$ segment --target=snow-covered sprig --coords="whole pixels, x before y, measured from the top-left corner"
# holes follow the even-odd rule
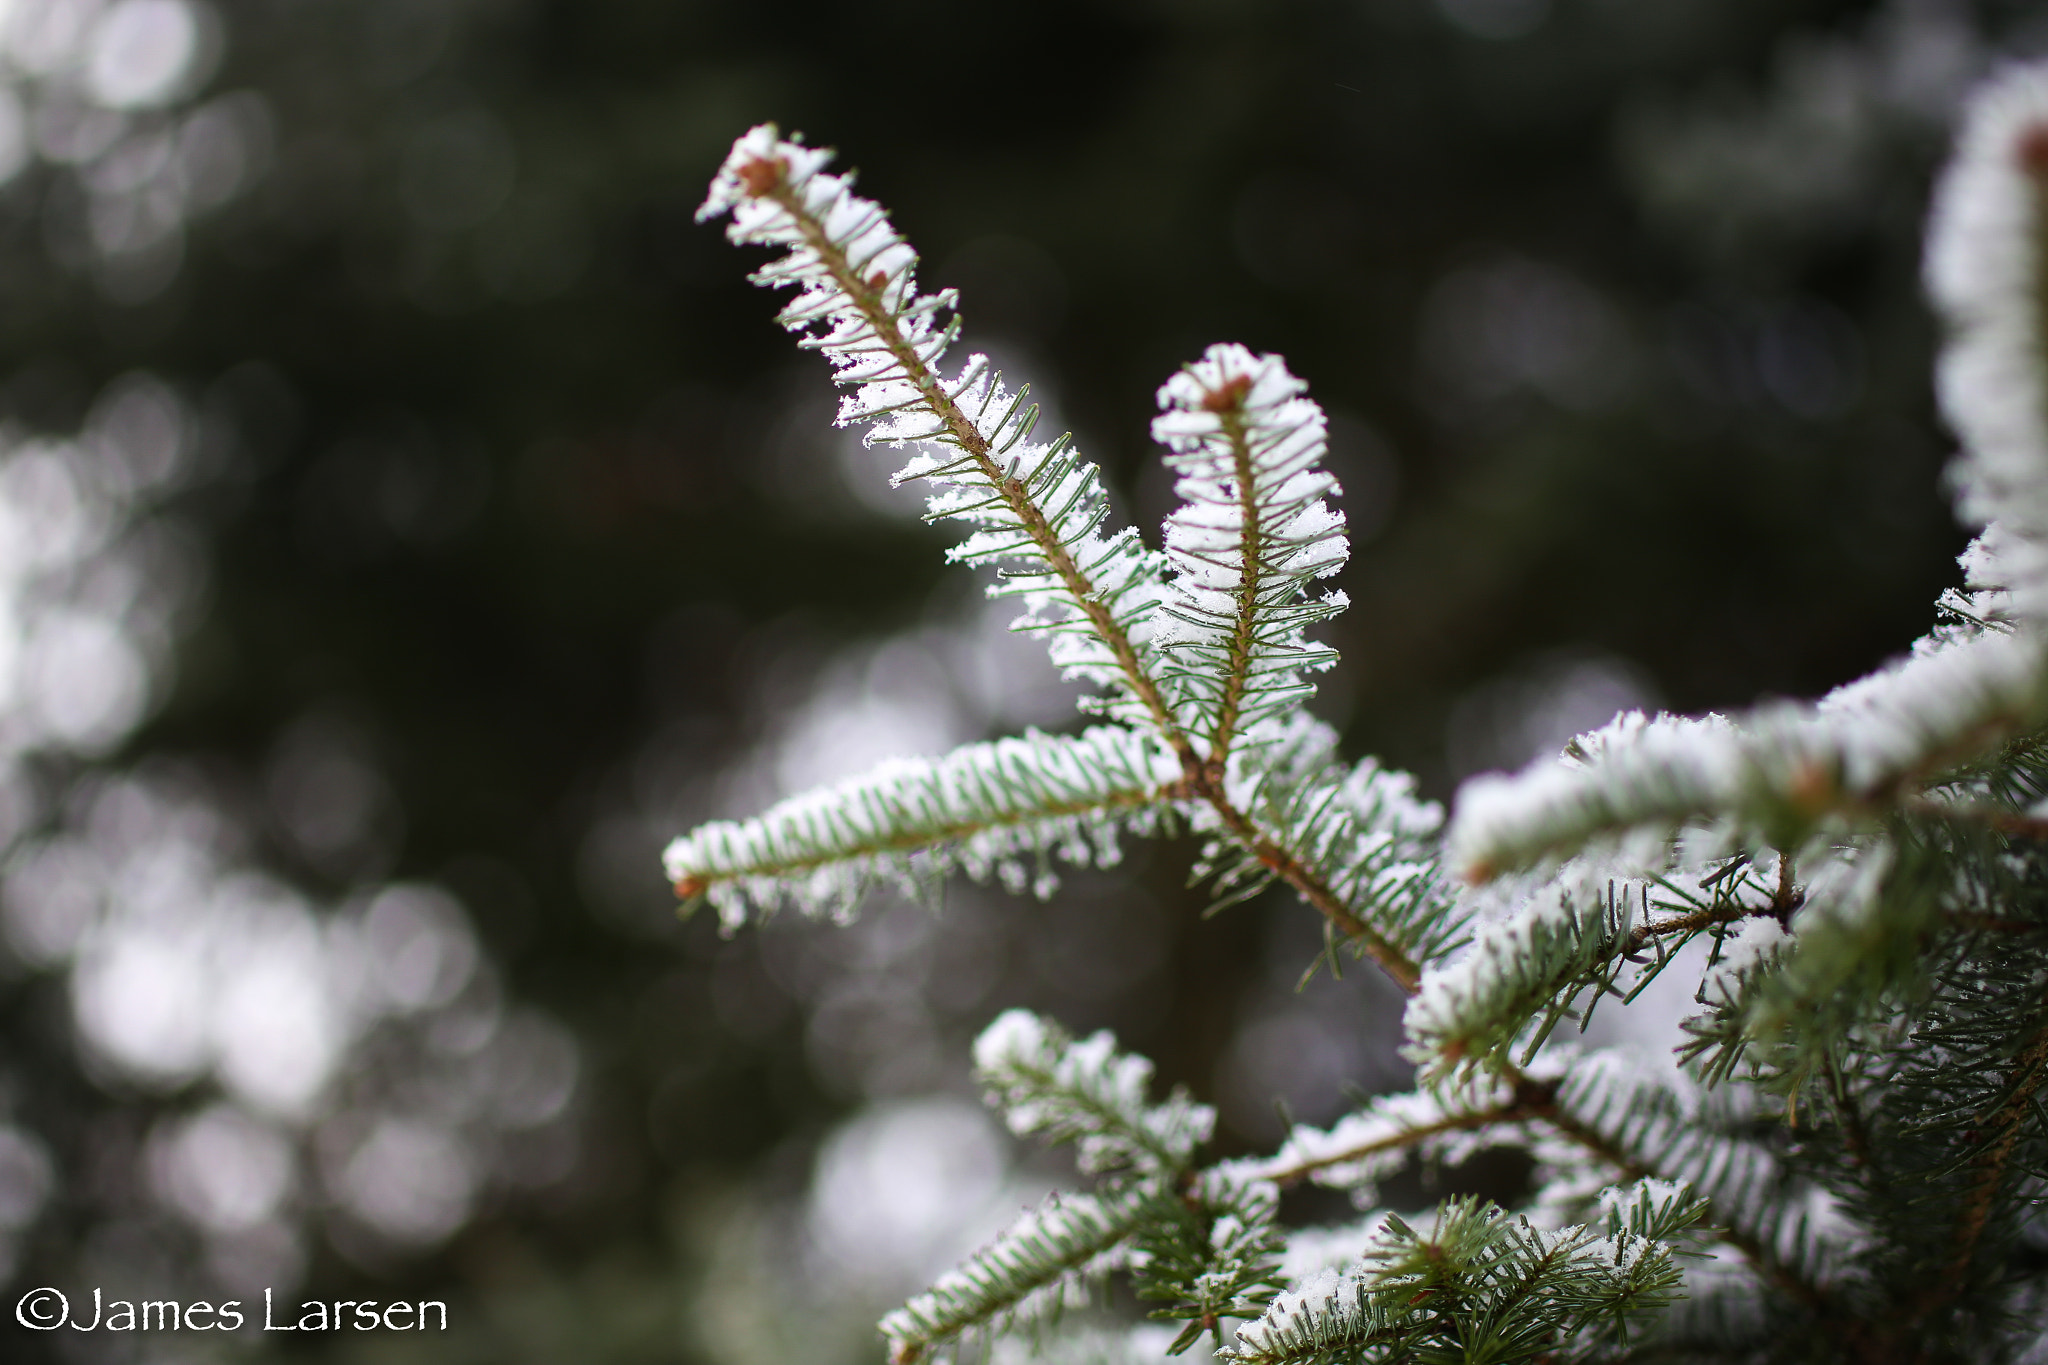
[[[962,747],[939,759],[892,759],[865,776],[788,800],[749,820],[706,824],[671,843],[665,854],[666,870],[682,898],[709,897],[727,926],[742,923],[749,905],[766,914],[788,901],[807,913],[850,914],[868,888],[880,881],[919,894],[956,868],[980,880],[996,874],[1013,889],[1051,893],[1054,854],[1072,864],[1109,866],[1116,861],[1118,828],[1151,829],[1170,802],[1178,767],[1155,738],[1119,727],[1100,726],[1074,737],[1039,734]]]
[[[1786,1168],[1741,1107],[1714,1098],[1665,1070],[1653,1071],[1626,1050],[1606,1050],[1575,1059],[1554,1082],[1555,1103],[1546,1123],[1583,1152],[1593,1153],[1626,1179],[1658,1178],[1683,1182],[1707,1204],[1703,1217],[1715,1237],[1740,1251],[1764,1279],[1807,1308],[1825,1307],[1832,1275],[1854,1254],[1859,1234],[1825,1214],[1823,1193]],[[1556,1191],[1538,1188],[1536,1204],[1565,1208],[1585,1178],[1584,1160],[1560,1149],[1545,1181],[1566,1187]]]
[[[841,423],[869,423],[869,441],[912,449],[898,481],[921,478],[932,483],[931,516],[966,520],[976,529],[951,557],[996,566],[1001,579],[991,591],[1023,598],[1021,628],[1044,633],[1063,671],[1109,689],[1097,709],[1158,739],[1179,765],[1184,796],[1207,811],[1216,834],[1289,886],[1406,989],[1416,980],[1417,964],[1374,920],[1372,904],[1359,905],[1231,799],[1226,765],[1206,762],[1222,709],[1199,736],[1185,725],[1179,683],[1169,682],[1156,640],[1164,560],[1127,529],[1105,533],[1108,506],[1096,468],[1079,460],[1065,436],[1046,445],[1030,440],[1037,413],[1025,392],[1010,393],[984,357],[972,356],[949,377],[939,367],[957,331],[952,291],[918,292],[915,253],[878,206],[853,194],[850,177],[825,171],[830,155],[762,124],[738,140],[715,178],[699,218],[730,216],[729,237],[784,250],[753,277],[763,285],[798,289],[780,319],[806,346],[826,353],[847,393],[840,407]],[[1239,404],[1231,420],[1260,423],[1262,446],[1245,448],[1274,475],[1292,469],[1294,483],[1253,480],[1264,522],[1254,543],[1259,587],[1246,599],[1247,628],[1219,686],[1236,697],[1223,741],[1269,710],[1263,689],[1318,659],[1297,649],[1299,625],[1336,602],[1300,608],[1298,579],[1341,563],[1341,538],[1321,498],[1330,486],[1300,462],[1320,439],[1279,369],[1239,391],[1233,374],[1219,378],[1221,405]],[[686,893],[732,880],[728,867],[671,862]],[[848,878],[834,872],[813,897],[841,905]],[[1272,409],[1247,412],[1242,401],[1254,397]],[[772,866],[759,886],[778,895]]]
[[[1080,1168],[1089,1173],[1121,1172],[1149,1176],[1185,1171],[1195,1149],[1211,1135],[1216,1117],[1212,1108],[1194,1103],[1180,1088],[1156,1106],[1147,1097],[1154,1067],[1146,1058],[1118,1051],[1113,1035],[1104,1030],[1078,1042],[1053,1023],[1023,1009],[1012,1009],[998,1016],[977,1039],[974,1051],[977,1076],[1014,1133],[1076,1143]]]
[[[1055,1194],[974,1253],[926,1291],[884,1317],[878,1327],[889,1343],[892,1365],[909,1365],[947,1350],[973,1334],[1045,1322],[1086,1301],[1090,1285],[1127,1260],[1127,1244],[1152,1212],[1150,1206],[1164,1196],[1158,1182],[1148,1182],[1092,1194]]]
[[[1418,1064],[1426,1078],[1450,1077],[1478,1069],[1498,1069],[1519,1042],[1525,1043],[1520,1062],[1525,1065],[1585,990],[1596,993],[1608,987],[1616,957],[1631,937],[1639,891],[1628,886],[1608,887],[1604,895],[1558,881],[1540,887],[1510,914],[1477,927],[1470,945],[1455,958],[1427,969],[1405,1012],[1406,1056]]]
[[[1158,1202],[1137,1243],[1135,1286],[1138,1298],[1160,1304],[1149,1316],[1183,1325],[1165,1353],[1179,1356],[1207,1332],[1217,1346],[1223,1345],[1226,1322],[1256,1319],[1283,1284],[1279,1272],[1284,1236],[1277,1224],[1278,1191],[1270,1182],[1248,1176],[1233,1164],[1200,1172],[1178,1199]]]
[[[1261,1319],[1240,1329],[1237,1342],[1221,1356],[1245,1365],[1329,1365],[1439,1358],[1512,1362],[1544,1356],[1580,1355],[1603,1342],[1625,1345],[1639,1320],[1669,1302],[1683,1280],[1671,1246],[1703,1213],[1703,1203],[1665,1182],[1645,1181],[1608,1197],[1601,1224],[1546,1231],[1473,1199],[1444,1204],[1427,1234],[1391,1214],[1359,1267],[1347,1273],[1327,1272],[1278,1298]]]
[[[1470,1144],[1483,1145],[1493,1140],[1493,1130],[1532,1118],[1532,1110],[1509,1086],[1490,1076],[1475,1076],[1465,1083],[1379,1096],[1324,1130],[1297,1124],[1275,1154],[1247,1166],[1249,1172],[1283,1185],[1303,1180],[1352,1192],[1355,1203],[1368,1204],[1376,1200],[1378,1183],[1398,1172],[1413,1155],[1441,1162],[1456,1162]]]
[[[1782,704],[1762,708],[1738,723],[1715,715],[1704,719],[1619,717],[1562,762],[1542,760],[1516,777],[1475,777],[1461,789],[1447,840],[1448,862],[1471,881],[1569,855],[1597,838],[1669,833],[1691,822],[1722,821],[1732,853],[1746,846],[1797,849],[1823,826],[1864,827],[1903,795],[2044,719],[2043,647],[2033,635],[1993,631],[1969,637],[1925,640],[1909,658],[1838,690],[1813,707]]]
[[[1157,638],[1166,659],[1165,675],[1187,715],[1187,725],[1207,746],[1207,759],[1220,773],[1235,740],[1299,706],[1314,691],[1304,674],[1331,666],[1336,652],[1308,644],[1305,628],[1342,610],[1347,601],[1340,591],[1311,598],[1308,585],[1341,569],[1348,555],[1343,517],[1324,501],[1339,489],[1321,463],[1327,445],[1325,416],[1278,356],[1257,357],[1240,345],[1216,345],[1161,387],[1153,433],[1175,474],[1182,505],[1165,523],[1165,546],[1172,572]]]
[[[1803,894],[1792,884],[1790,861],[1739,856],[1705,872],[1619,880],[1601,862],[1574,862],[1504,898],[1504,903],[1479,917],[1464,950],[1428,968],[1405,1013],[1406,1055],[1432,1080],[1503,1068],[1515,1053],[1526,1066],[1562,1020],[1572,1017],[1583,1031],[1603,997],[1613,994],[1625,1005],[1655,981],[1690,940],[1704,935],[1750,943],[1766,930],[1784,938],[1781,921],[1796,908]],[[1715,969],[1702,987],[1702,998],[1731,972],[1716,946]],[[1745,971],[1755,965],[1746,954],[1740,960]]]
[[[1463,925],[1453,887],[1441,873],[1436,839],[1442,824],[1441,806],[1417,798],[1414,779],[1369,757],[1350,765],[1339,759],[1334,731],[1298,710],[1283,723],[1270,724],[1256,753],[1240,753],[1232,762],[1227,790],[1233,809],[1244,811],[1259,835],[1254,839],[1233,838],[1211,811],[1195,810],[1195,825],[1215,833],[1195,871],[1212,879],[1218,907],[1250,898],[1294,868],[1314,868],[1321,887],[1371,934],[1348,933],[1352,950],[1371,954],[1403,990],[1413,990],[1421,965],[1441,955],[1458,941]],[[1349,928],[1336,916],[1326,917],[1333,931]]]
[[[2048,315],[2048,71],[2031,63],[2008,71],[1974,98],[1952,160],[1936,191],[1926,257],[1927,286],[1947,325],[1948,336],[1937,373],[1943,409],[1964,444],[1951,473],[1963,518],[1996,530],[1981,544],[1977,580],[2008,590],[2017,615],[2048,624]]]
[[[1038,415],[1025,390],[1011,393],[984,355],[972,355],[950,377],[939,368],[958,331],[954,291],[918,292],[915,252],[878,205],[852,193],[852,175],[826,172],[831,155],[763,124],[737,140],[698,213],[701,221],[730,213],[732,241],[781,248],[787,253],[755,273],[756,283],[799,290],[779,316],[783,325],[832,360],[837,381],[851,390],[840,403],[840,424],[867,423],[869,441],[913,450],[897,481],[924,479],[933,485],[931,516],[966,521],[976,529],[951,557],[995,566],[1003,577],[996,590],[1022,597],[1028,627],[1045,632],[1055,660],[1067,674],[1113,690],[1108,709],[1121,719],[1179,735],[1149,664],[1148,619],[1159,593],[1159,556],[1143,547],[1132,528],[1102,534],[1109,509],[1097,468],[1077,458],[1066,435],[1046,444],[1030,439]]]

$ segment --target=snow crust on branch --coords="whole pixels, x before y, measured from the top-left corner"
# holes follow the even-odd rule
[[[1138,1185],[1099,1194],[1053,1194],[941,1278],[931,1288],[885,1316],[879,1324],[896,1365],[908,1365],[976,1330],[1015,1326],[1054,1317],[1087,1301],[1089,1283],[1125,1263],[1125,1244],[1144,1218],[1157,1189]]]
[[[1214,345],[1160,388],[1153,437],[1163,446],[1183,504],[1165,523],[1166,554],[1172,572],[1156,637],[1167,661],[1166,676],[1189,711],[1186,725],[1219,756],[1236,735],[1257,729],[1304,702],[1315,690],[1303,674],[1330,667],[1337,654],[1308,644],[1304,629],[1348,605],[1341,591],[1310,598],[1308,584],[1336,573],[1349,557],[1343,516],[1324,501],[1341,490],[1320,463],[1326,451],[1326,418],[1278,355],[1255,356],[1241,345]]]
[[[1516,1120],[1512,1090],[1489,1075],[1462,1084],[1378,1096],[1324,1130],[1298,1124],[1271,1157],[1243,1163],[1247,1172],[1269,1180],[1286,1181],[1305,1178],[1318,1184],[1352,1191],[1355,1203],[1369,1204],[1376,1200],[1378,1183],[1399,1171],[1414,1154],[1435,1161],[1456,1163],[1473,1145],[1490,1142],[1492,1130]]]
[[[1017,626],[1044,634],[1054,659],[1066,675],[1117,690],[1105,709],[1134,724],[1159,721],[1147,699],[1133,694],[1132,666],[1146,649],[1162,560],[1129,528],[1102,533],[1110,508],[1096,467],[1079,459],[1066,436],[1044,443],[1030,439],[1038,415],[1025,390],[1010,391],[984,355],[973,354],[949,377],[939,367],[958,332],[955,291],[918,292],[915,253],[879,206],[852,193],[853,176],[825,172],[832,153],[808,147],[767,123],[737,140],[698,214],[700,221],[730,214],[730,240],[782,248],[787,253],[754,274],[755,283],[798,290],[778,318],[805,346],[825,353],[846,393],[839,410],[840,425],[868,424],[867,442],[912,450],[896,482],[924,479],[933,485],[929,517],[964,520],[975,528],[950,558],[995,566],[1001,576],[990,592],[1020,597],[1026,613]],[[1110,623],[1133,657],[1122,657],[1101,628]]]
[[[2042,707],[2042,647],[2033,635],[1988,631],[1974,635],[1925,638],[1908,658],[1836,690],[1813,707],[1783,704],[1761,708],[1739,722],[1718,716],[1694,719],[1626,713],[1589,737],[1562,760],[1541,760],[1514,777],[1474,777],[1461,788],[1446,841],[1448,862],[1471,881],[1569,854],[1595,838],[1644,827],[1663,835],[1690,821],[1728,816],[1762,840],[1791,848],[1823,817],[1854,817],[1944,766],[1972,757],[1997,740],[2039,719]]]
[[[1437,836],[1444,820],[1441,805],[1418,798],[1413,777],[1368,757],[1350,765],[1339,758],[1335,731],[1307,713],[1300,711],[1269,725],[1258,746],[1232,756],[1225,790],[1236,808],[1254,815],[1272,847],[1302,865],[1317,868],[1335,897],[1414,962],[1426,961],[1457,943],[1463,922],[1454,905],[1455,893],[1441,873]],[[1213,878],[1219,907],[1247,899],[1263,890],[1276,876],[1270,861],[1223,834],[1212,811],[1196,807],[1189,813],[1194,829],[1214,835],[1194,873]]]
[[[962,747],[939,759],[892,759],[862,777],[796,796],[749,820],[708,823],[671,842],[664,855],[666,871],[683,897],[707,896],[727,926],[742,924],[750,907],[766,915],[788,902],[808,914],[850,915],[869,886],[881,881],[919,895],[938,877],[957,869],[980,881],[995,875],[1013,890],[1049,895],[1056,884],[1052,855],[1078,866],[1115,864],[1119,827],[1149,828],[1180,770],[1154,738],[1115,726],[1098,726],[1074,737],[1039,734]]]
[[[1994,530],[1982,543],[1974,580],[2010,590],[2016,613],[2035,622],[2048,622],[2048,317],[2048,261],[2048,72],[2034,63],[2003,72],[1973,99],[1952,160],[1936,190],[1926,258],[1926,282],[1950,332],[1936,374],[1943,408],[1964,447],[1950,472],[1964,519]]]
[[[1177,1090],[1158,1106],[1147,1100],[1154,1067],[1148,1059],[1119,1051],[1113,1034],[1105,1030],[1077,1042],[1055,1024],[1027,1010],[1011,1009],[998,1016],[978,1038],[973,1051],[977,1075],[1014,1133],[1077,1143],[1080,1168],[1089,1174],[1125,1170],[1150,1175],[1184,1169],[1194,1150],[1214,1131],[1215,1111]]]

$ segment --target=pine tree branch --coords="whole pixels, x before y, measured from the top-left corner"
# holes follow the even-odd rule
[[[911,341],[905,335],[885,293],[887,279],[862,277],[843,248],[788,179],[781,163],[762,159],[740,173],[757,195],[773,200],[797,223],[806,243],[885,347],[949,442],[963,451],[1021,526],[1115,658],[1127,684],[1184,765],[1199,765],[1192,748],[1139,657],[1126,629],[1103,601],[1021,479],[998,462],[989,442]]]
[[[887,294],[893,283],[885,271],[864,276],[791,179],[786,165],[771,156],[744,163],[736,173],[747,194],[772,201],[796,224],[805,244],[879,340],[948,443],[963,451],[1017,521],[1114,659],[1126,686],[1180,763],[1189,792],[1213,809],[1225,830],[1365,952],[1405,991],[1419,979],[1419,966],[1340,899],[1321,876],[1271,839],[1226,795],[1222,772],[1211,770],[1175,716],[1123,624],[1068,549],[1022,479],[999,463],[990,443],[905,332]]]
[[[891,1365],[910,1365],[978,1328],[1058,1314],[1079,1286],[1141,1228],[1150,1202],[1163,1196],[1155,1186],[1139,1185],[1097,1194],[1055,1195],[1001,1233],[926,1291],[885,1316],[878,1326],[889,1342]]]
[[[1957,1217],[1951,1240],[1951,1253],[1935,1285],[1919,1305],[1912,1322],[1916,1325],[1955,1301],[1964,1292],[1979,1243],[1992,1214],[1993,1205],[2044,1080],[2048,1080],[2048,1013],[2043,1014],[2017,1056],[2000,1105],[1978,1121],[1977,1130],[1992,1135],[1972,1164],[1976,1172]]]
[[[1100,815],[1150,808],[1172,798],[1180,789],[1176,786],[1113,791],[1099,798],[1084,798],[1015,809],[987,819],[943,821],[892,831],[870,839],[851,841],[829,850],[803,855],[758,860],[719,869],[687,872],[673,879],[674,892],[684,901],[692,900],[723,884],[755,878],[782,878],[796,876],[842,862],[924,851],[936,846],[961,842],[979,835],[1065,818]]]
[[[1448,862],[1477,884],[1509,870],[1567,856],[1594,840],[1638,829],[1674,830],[1692,820],[1735,817],[1747,836],[1778,847],[1795,847],[1824,823],[1872,824],[1938,776],[2041,720],[2045,703],[2043,642],[2033,637],[1992,633],[1947,639],[1833,693],[1819,705],[1771,704],[1740,720],[1623,717],[1580,741],[1580,757],[1571,765],[1538,763],[1515,777],[1472,779],[1462,790],[1447,841]]]
[[[1504,1075],[1514,1087],[1518,1105],[1617,1171],[1627,1180],[1672,1179],[1639,1154],[1631,1153],[1574,1113],[1561,1101],[1556,1083],[1534,1081],[1510,1065]],[[1786,1264],[1758,1237],[1716,1208],[1709,1197],[1709,1213],[1704,1221],[1713,1228],[1716,1237],[1741,1253],[1761,1275],[1799,1303],[1820,1315],[1832,1316],[1836,1309],[1829,1295]]]
[[[1205,772],[1190,784],[1218,815],[1227,830],[1263,865],[1284,881],[1343,934],[1358,944],[1405,994],[1414,993],[1422,975],[1417,964],[1347,906],[1316,870],[1311,868],[1260,830],[1250,817],[1237,809]]]
[[[1185,1170],[1195,1149],[1212,1134],[1214,1109],[1193,1103],[1183,1088],[1174,1089],[1163,1104],[1151,1105],[1147,1094],[1154,1070],[1149,1059],[1119,1051],[1113,1035],[1105,1030],[1077,1042],[1057,1025],[1026,1010],[1013,1008],[996,1017],[977,1039],[974,1050],[977,1079],[985,1086],[988,1102],[1001,1108],[1011,1131],[1056,1142],[1077,1142],[1080,1169],[1093,1174],[1121,1170],[1177,1176]]]
[[[708,895],[728,926],[743,922],[749,904],[766,914],[789,900],[808,913],[848,913],[875,881],[893,881],[910,894],[923,894],[934,875],[958,868],[979,879],[995,872],[1018,891],[1032,882],[1022,860],[1037,859],[1039,894],[1051,891],[1050,854],[1075,864],[1115,862],[1117,828],[1153,820],[1180,794],[1169,757],[1155,739],[1119,726],[1097,726],[1077,736],[1026,735],[959,748],[937,759],[892,759],[866,775],[787,800],[748,820],[706,823],[670,844],[663,857],[670,877],[684,900]]]

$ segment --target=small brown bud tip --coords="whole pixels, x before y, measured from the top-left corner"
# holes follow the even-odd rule
[[[2020,130],[2014,144],[2015,161],[2023,172],[2037,178],[2048,178],[2048,124],[2032,123]]]
[[[1835,785],[1832,774],[1821,764],[1808,762],[1800,765],[1792,775],[1788,788],[1788,794],[1795,805],[1804,812],[1814,813],[1824,811],[1832,804],[1835,794]]]
[[[1220,388],[1206,392],[1202,402],[1203,409],[1214,414],[1237,409],[1252,386],[1251,376],[1240,375],[1227,380]]]
[[[772,192],[781,182],[788,168],[780,158],[763,158],[753,159],[738,168],[736,173],[747,195],[758,198]]]
[[[1488,860],[1480,860],[1469,865],[1463,869],[1460,875],[1467,884],[1474,886],[1484,885],[1496,876],[1497,870]]]
[[[913,1365],[922,1357],[922,1347],[915,1342],[905,1341],[896,1344],[889,1357],[892,1365]]]
[[[708,889],[709,881],[701,876],[687,875],[676,880],[673,885],[675,893],[679,899],[686,901],[694,900]]]
[[[886,271],[877,270],[865,281],[870,289],[879,292],[889,283]]]

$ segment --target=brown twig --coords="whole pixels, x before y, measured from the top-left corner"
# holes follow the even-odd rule
[[[1322,1170],[1360,1160],[1380,1153],[1409,1147],[1438,1135],[1521,1121],[1533,1116],[1519,1101],[1490,1109],[1452,1116],[1349,1148],[1337,1153],[1300,1162],[1292,1166],[1264,1172],[1265,1177],[1283,1186],[1293,1184]]]

